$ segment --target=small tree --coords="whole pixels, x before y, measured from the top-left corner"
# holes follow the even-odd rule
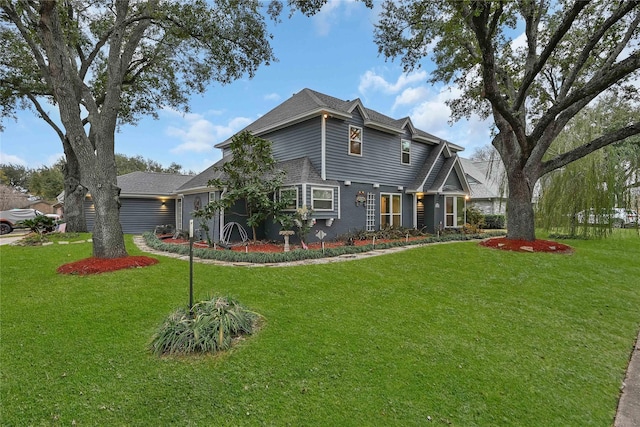
[[[271,142],[252,135],[247,130],[234,136],[230,145],[231,153],[230,159],[216,169],[222,173],[222,177],[208,181],[208,185],[220,189],[225,189],[223,197],[219,200],[211,202],[193,215],[203,218],[211,219],[217,210],[232,210],[239,201],[243,202],[245,208],[244,212],[230,211],[235,214],[246,218],[246,224],[251,227],[254,242],[257,238],[256,228],[271,216],[275,219],[281,216],[281,212],[290,201],[283,198],[274,197],[282,183],[285,175],[284,171],[276,169],[276,162],[272,154]]]

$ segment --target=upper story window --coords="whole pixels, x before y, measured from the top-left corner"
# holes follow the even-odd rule
[[[295,211],[298,207],[298,191],[297,187],[286,187],[279,190],[280,201],[287,197],[289,203],[282,209],[288,211]]]
[[[362,136],[363,136],[362,132],[362,128],[349,125],[349,154],[352,155],[362,156],[362,142],[363,144]]]
[[[315,211],[332,211],[334,203],[334,189],[330,188],[312,188],[312,204],[311,208]]]
[[[411,141],[409,140],[402,139],[401,142],[401,163],[404,164],[410,164],[411,145]]]

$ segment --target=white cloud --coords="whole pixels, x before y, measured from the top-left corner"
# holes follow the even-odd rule
[[[361,94],[364,94],[368,92],[381,92],[387,94],[395,94],[399,92],[404,88],[415,83],[425,83],[427,78],[427,72],[423,70],[418,71],[407,74],[403,72],[394,83],[390,83],[383,77],[379,75],[374,71],[369,70],[360,76],[360,83],[358,89]]]
[[[527,38],[525,33],[523,32],[518,36],[514,38],[511,42],[511,47],[514,52],[519,50],[520,49],[526,49],[528,45],[527,44]]]
[[[200,153],[211,152],[216,143],[223,141],[253,121],[251,119],[243,117],[237,117],[230,120],[227,124],[221,125],[215,124],[204,118],[202,114],[190,113],[182,116],[185,122],[180,125],[167,127],[165,132],[169,136],[174,137],[182,141],[179,145],[170,150],[174,154],[186,152],[193,152]]]
[[[319,12],[315,14],[312,18],[316,31],[317,35],[322,36],[327,36],[334,25],[339,24],[340,18],[343,16],[349,16],[354,8],[358,6],[355,0],[330,0],[322,6]]]
[[[0,152],[0,163],[3,164],[13,164],[18,165],[27,166],[27,162],[23,159],[17,156],[9,154],[2,152]]]
[[[64,153],[60,152],[49,155],[47,158],[46,165],[51,166],[57,162],[62,158],[63,159],[65,159],[65,157]]]
[[[429,89],[423,86],[408,88],[402,91],[402,93],[396,97],[392,110],[395,110],[397,107],[405,105],[413,105],[419,102],[428,97],[430,93]]]

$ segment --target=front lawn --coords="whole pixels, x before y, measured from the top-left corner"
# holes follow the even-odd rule
[[[59,275],[55,271],[60,265],[91,256],[91,243],[29,247],[0,247],[1,310],[0,363],[1,425],[168,425],[191,426],[227,425],[362,426],[376,425],[539,426],[611,426],[625,370],[640,323],[640,238],[630,230],[617,230],[617,235],[608,240],[562,241],[576,248],[572,255],[506,252],[480,247],[476,241],[427,246],[357,261],[292,267],[250,268],[196,264],[193,271],[196,300],[228,294],[263,316],[262,330],[221,357],[159,358],[147,351],[152,334],[170,312],[188,301],[189,263],[161,256],[157,265],[90,276]],[[131,255],[143,255],[133,245],[130,235],[126,240]]]

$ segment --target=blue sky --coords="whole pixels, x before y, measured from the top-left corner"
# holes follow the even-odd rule
[[[116,135],[116,152],[130,156],[139,155],[167,166],[172,162],[180,163],[185,170],[202,171],[221,157],[221,152],[213,146],[229,137],[305,87],[345,100],[360,98],[365,106],[395,118],[410,117],[416,127],[464,147],[463,156],[470,156],[476,148],[490,143],[490,122],[483,122],[476,118],[449,125],[449,108],[443,103],[457,93],[456,88],[433,86],[428,83],[431,64],[425,60],[423,68],[408,74],[403,73],[399,60],[387,61],[378,54],[373,38],[373,26],[377,18],[377,10],[367,9],[362,3],[345,0],[329,0],[318,15],[308,18],[298,13],[289,19],[286,10],[281,23],[271,26],[273,50],[279,61],[259,68],[253,79],[244,78],[225,86],[213,83],[205,94],[192,96],[191,112],[187,114],[166,109],[159,112],[160,119],[145,118],[136,126],[123,126]],[[50,165],[64,155],[58,137],[48,125],[29,111],[19,112],[18,120],[4,120],[5,131],[0,134],[0,163],[12,163],[34,168]]]

